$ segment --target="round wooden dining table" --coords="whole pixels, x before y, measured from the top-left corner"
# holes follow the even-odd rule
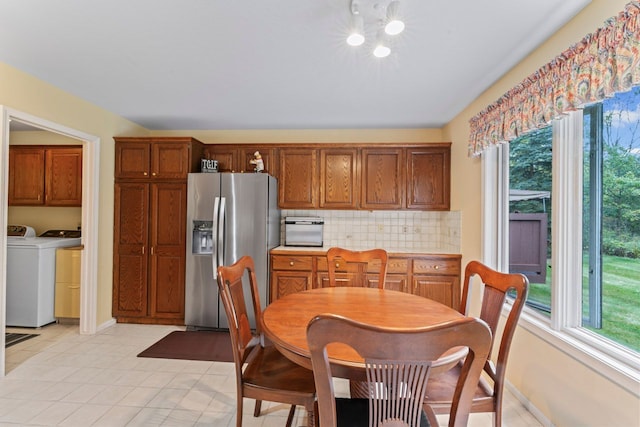
[[[263,329],[266,336],[282,354],[295,363],[311,369],[310,352],[307,343],[306,332],[308,323],[317,315],[327,313],[335,314],[376,326],[395,328],[409,328],[429,326],[458,319],[464,316],[456,310],[430,299],[398,291],[374,288],[350,287],[328,287],[309,290],[286,295],[267,306],[263,312]],[[351,348],[343,344],[333,343],[326,347],[334,376],[356,380],[366,380],[363,359]],[[434,373],[441,369],[448,369],[468,353],[466,348],[458,348],[444,354],[434,366]]]

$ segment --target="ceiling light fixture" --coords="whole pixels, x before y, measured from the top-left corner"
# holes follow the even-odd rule
[[[385,35],[385,33],[382,29],[377,32],[376,44],[373,52],[374,56],[378,58],[382,58],[387,57],[391,52],[391,48],[387,45],[387,41]]]
[[[373,55],[379,58],[383,58],[387,56],[391,53],[391,48],[388,43],[392,40],[387,36],[395,36],[401,33],[404,29],[405,25],[401,18],[399,0],[375,0],[371,2],[367,2],[364,0],[351,0],[350,5],[350,23],[348,33],[346,40],[348,45],[356,47],[364,44],[366,40],[365,33],[365,22],[368,26],[378,28],[375,39],[372,44],[373,50]]]
[[[352,0],[351,5],[351,23],[350,30],[349,34],[347,38],[347,43],[352,46],[359,46],[363,44],[365,40],[364,31],[364,21],[362,15],[360,14],[357,0]]]
[[[385,27],[385,32],[390,35],[396,35],[400,33],[404,30],[405,26],[404,22],[400,19],[400,15],[399,11],[400,7],[400,1],[394,0],[387,6],[387,23]]]

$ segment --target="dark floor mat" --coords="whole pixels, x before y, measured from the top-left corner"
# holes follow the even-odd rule
[[[174,331],[157,342],[142,352],[137,355],[140,357],[193,360],[212,361],[233,362],[233,356],[230,336],[228,331]]]
[[[40,334],[34,334],[14,333],[10,333],[6,332],[5,335],[5,348],[8,348],[21,342],[25,341],[34,337],[38,336]]]

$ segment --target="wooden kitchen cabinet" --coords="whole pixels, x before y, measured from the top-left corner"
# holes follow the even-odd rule
[[[9,146],[9,185],[8,204],[12,206],[82,206],[82,146]]]
[[[184,312],[186,233],[187,173],[199,171],[201,143],[190,138],[151,138],[145,142],[138,138],[116,138],[116,173],[115,194],[113,296],[112,311],[118,322],[173,324],[184,324]],[[136,168],[132,158],[146,159],[148,154],[147,169],[143,167]],[[180,163],[168,165],[172,162]]]
[[[359,187],[358,184],[358,153],[356,149],[334,148],[325,148],[320,150],[320,184],[319,207],[325,209],[356,209],[358,204]]]
[[[263,173],[267,173],[273,176],[278,176],[277,159],[277,150],[262,146],[248,146],[240,145],[238,151],[238,163],[239,171],[242,172],[255,173],[255,166],[249,162],[254,158],[254,153],[259,150],[264,164],[264,169]]]
[[[400,143],[382,144],[321,144],[301,144],[282,144],[249,145],[237,144],[214,144],[205,146],[205,158],[218,160],[219,172],[253,172],[255,167],[249,163],[255,151],[261,152],[266,172],[278,178],[279,194],[278,202],[281,209],[338,209],[361,210],[450,210],[450,143],[404,144]]]
[[[115,213],[114,224],[113,300],[112,315],[117,318],[145,318],[148,314],[148,287],[149,215],[149,185],[145,183],[116,183],[114,189],[115,193],[114,208]]]
[[[362,185],[360,207],[367,210],[388,209],[401,210],[404,206],[405,172],[403,166],[403,148],[364,148],[362,151],[362,175],[361,179]]]
[[[115,183],[115,219],[114,274],[113,315],[120,321],[130,322],[146,320],[152,323],[181,323],[184,318],[184,301],[186,222],[186,183]]]
[[[274,301],[286,295],[300,291],[312,289],[313,285],[313,273],[314,269],[313,264],[314,260],[312,256],[291,254],[292,255],[271,255],[270,302]]]
[[[155,137],[151,138],[139,137],[115,137],[116,144],[115,149],[115,179],[141,179],[145,180],[154,179],[186,179],[189,172],[199,172],[200,161],[203,155],[203,143],[189,137]]]
[[[225,144],[217,144],[213,145],[206,145],[204,151],[204,158],[218,161],[218,171],[220,172],[255,173],[255,166],[249,162],[254,158],[254,154],[257,150],[261,154],[264,165],[264,173],[268,173],[277,177],[277,150],[266,146]]]
[[[459,309],[460,297],[460,275],[461,269],[460,260],[460,256],[450,255],[432,255],[427,257],[417,258],[413,260],[412,278],[412,284],[411,293],[435,300],[451,307],[455,309]]]
[[[406,205],[407,209],[434,210],[450,210],[450,146],[441,146],[410,148],[406,148],[406,165],[407,177],[406,182],[407,186]]]
[[[155,183],[150,185],[151,191],[150,197],[149,258],[149,282],[150,300],[149,317],[156,318],[175,319],[180,321],[184,320],[184,311],[186,231],[186,217],[187,187],[186,183]]]
[[[319,190],[318,185],[319,180],[317,150],[312,148],[291,148],[281,150],[279,156],[280,161],[278,187],[279,187],[279,207],[283,209],[315,209],[318,205]]]
[[[387,275],[385,281],[385,289],[410,293],[435,300],[455,309],[459,308],[460,292],[461,254],[418,254],[390,253],[387,266]],[[323,250],[303,251],[297,251],[293,249],[276,249],[271,251],[271,280],[270,303],[287,294],[315,288],[328,287],[328,272],[326,254]],[[367,269],[372,272],[368,286],[377,288],[376,266],[374,261]]]
[[[235,172],[239,170],[238,151],[237,146],[233,145],[209,145],[205,146],[204,153],[205,158],[218,161],[218,172]]]

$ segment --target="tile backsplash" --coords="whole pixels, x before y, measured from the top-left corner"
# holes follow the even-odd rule
[[[446,253],[460,253],[460,243],[461,216],[459,211],[381,211],[317,210],[281,210],[282,222],[286,216],[318,216],[324,219],[323,239],[325,247],[332,246],[340,246],[354,249],[380,247],[390,251]],[[284,242],[284,227],[281,241]]]

